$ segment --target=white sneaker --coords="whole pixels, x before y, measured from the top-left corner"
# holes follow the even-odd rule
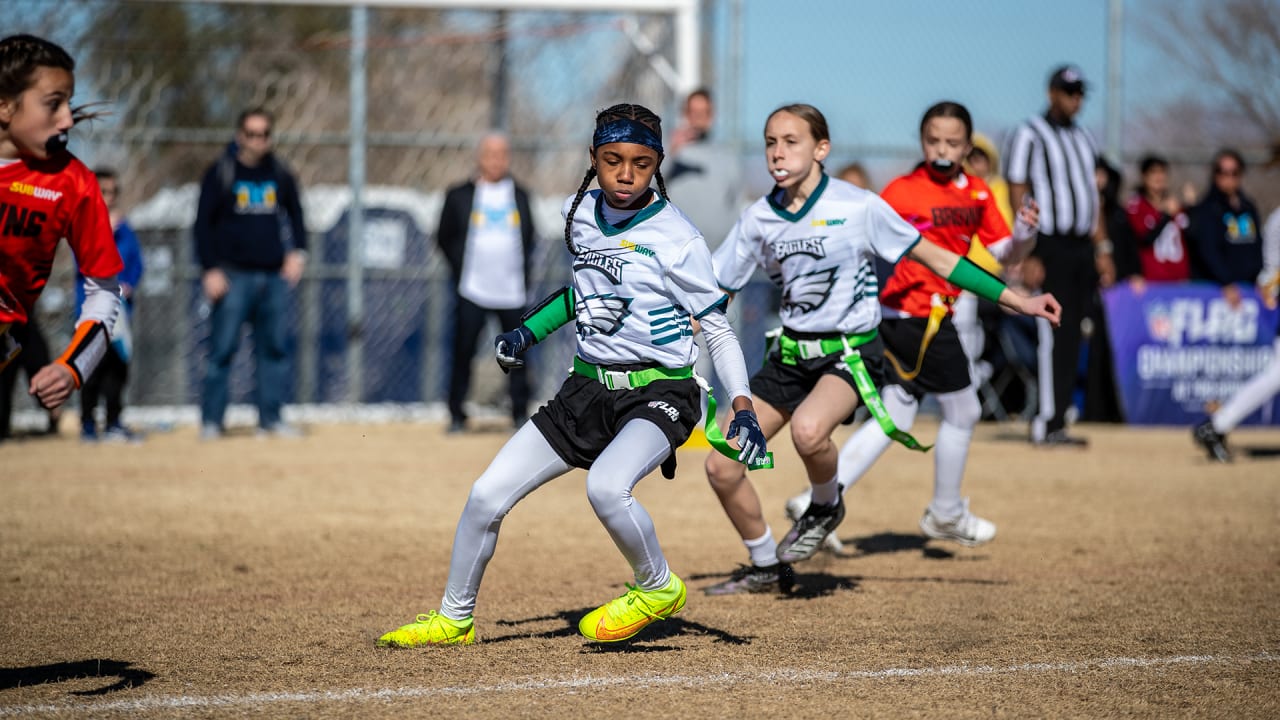
[[[811,493],[807,490],[788,499],[785,505],[785,514],[793,523],[798,521],[810,504]],[[845,546],[834,532],[828,534],[822,543],[822,547],[835,554],[844,554]]]
[[[972,514],[969,510],[969,500],[965,497],[961,514],[952,521],[944,521],[934,515],[931,508],[926,510],[919,524],[921,531],[927,536],[934,539],[954,541],[968,547],[977,547],[990,541],[996,536],[996,524]]]
[[[296,426],[282,422],[280,422],[268,428],[259,428],[256,434],[257,438],[265,438],[272,437],[276,438],[293,439],[303,438],[304,434],[302,430]]]

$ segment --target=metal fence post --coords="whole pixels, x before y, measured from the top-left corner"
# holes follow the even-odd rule
[[[362,400],[364,335],[363,324],[364,307],[363,296],[364,238],[363,195],[365,179],[366,103],[366,72],[368,8],[361,3],[351,8],[350,92],[349,165],[348,171],[351,199],[348,210],[347,355],[347,393],[349,402],[358,403]]]

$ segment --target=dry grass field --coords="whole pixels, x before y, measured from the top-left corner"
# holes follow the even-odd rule
[[[701,475],[702,450],[682,450],[677,480],[648,477],[636,492],[653,516],[673,569],[690,584],[685,611],[622,646],[594,647],[575,632],[578,617],[621,591],[630,572],[585,502],[583,472],[576,471],[530,495],[508,518],[479,597],[477,646],[397,651],[374,648],[375,637],[438,605],[454,527],[470,484],[507,436],[499,431],[446,437],[439,425],[314,426],[303,440],[261,440],[246,435],[200,444],[191,427],[153,436],[142,446],[83,446],[71,437],[0,444],[0,717],[620,717],[1144,717],[1276,718],[1280,703],[1280,430],[1238,432],[1236,445],[1261,449],[1231,466],[1209,465],[1184,431],[1082,426],[1089,450],[1036,450],[1017,440],[1019,427],[984,425],[978,429],[965,488],[975,511],[999,523],[998,539],[977,550],[922,539],[916,525],[931,489],[931,458],[895,448],[853,492],[839,536],[855,550],[848,558],[822,554],[801,565],[793,596],[706,597],[700,592],[746,557]],[[776,534],[786,531],[782,502],[804,484],[800,466],[786,439],[777,443],[778,470],[754,474]]]

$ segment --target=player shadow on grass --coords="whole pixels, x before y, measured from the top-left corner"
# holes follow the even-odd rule
[[[156,677],[152,672],[132,667],[132,663],[106,659],[91,659],[81,661],[57,663],[46,665],[15,668],[0,668],[0,689],[9,689],[25,686],[74,681],[90,678],[120,678],[116,683],[94,690],[72,691],[71,695],[88,696],[103,695],[139,686]]]
[[[1238,456],[1261,460],[1272,460],[1280,458],[1280,446],[1238,445],[1235,452]]]
[[[595,607],[559,611],[551,615],[515,620],[500,620],[495,623],[499,626],[514,628],[524,624],[552,621],[564,622],[564,626],[542,632],[526,633],[516,633],[482,639],[485,644],[526,639],[547,639],[565,637],[574,637],[584,640],[584,650],[592,652],[661,652],[682,650],[678,646],[648,644],[656,640],[689,635],[710,635],[715,642],[736,645],[749,645],[751,637],[737,635],[676,616],[650,625],[631,640],[611,643],[593,643],[581,637],[578,631],[578,621]]]
[[[852,545],[855,551],[845,556],[855,557],[867,555],[902,552],[912,552],[919,550],[924,558],[942,560],[956,558],[955,553],[943,548],[929,545],[929,538],[921,535],[883,532],[861,537],[843,540],[847,546]]]

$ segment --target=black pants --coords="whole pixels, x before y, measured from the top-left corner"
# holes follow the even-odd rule
[[[27,324],[15,324],[9,329],[9,333],[22,347],[18,357],[0,373],[0,440],[9,437],[11,433],[11,416],[13,409],[13,397],[18,374],[20,369],[28,380],[42,368],[52,361],[48,345],[32,317]],[[53,419],[51,415],[50,420],[52,430]],[[27,394],[24,386],[23,395]]]
[[[1098,281],[1092,243],[1088,236],[1058,235],[1040,234],[1034,254],[1042,260],[1045,271],[1044,290],[1054,296],[1062,306],[1061,324],[1053,333],[1052,369],[1054,412],[1047,421],[1046,432],[1064,429],[1066,410],[1072,405],[1077,376],[1082,334],[1081,322],[1089,313]]]
[[[486,309],[458,296],[453,337],[452,366],[448,397],[448,404],[451,418],[455,423],[466,420],[463,404],[468,394],[471,378],[473,360],[476,353],[480,333],[489,314],[496,314],[503,331],[514,329],[519,324],[523,312],[523,308],[501,309]],[[519,368],[510,370],[509,379],[512,419],[518,423],[526,419],[530,394],[527,368]],[[486,347],[492,347],[492,339]]]
[[[119,426],[123,403],[124,387],[128,377],[128,365],[110,344],[105,355],[97,368],[83,384],[81,394],[81,416],[82,426],[90,426],[95,423],[94,414],[100,398],[105,399],[106,411],[106,428]]]
[[[1115,375],[1105,310],[1100,296],[1095,295],[1090,316],[1093,322],[1093,332],[1089,341],[1085,402],[1083,417],[1086,422],[1099,422],[1120,423],[1124,422]]]

